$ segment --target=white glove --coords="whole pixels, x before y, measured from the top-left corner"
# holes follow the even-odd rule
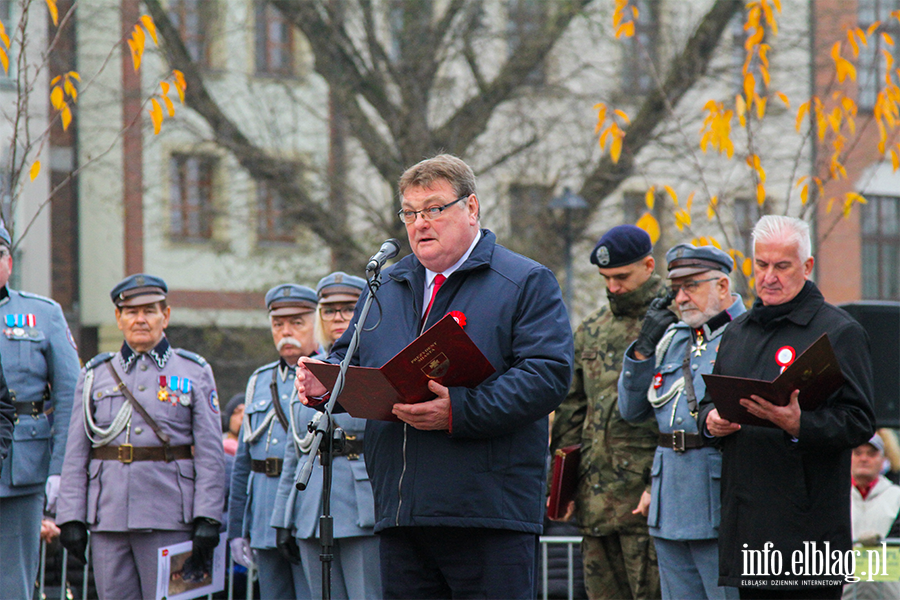
[[[253,551],[249,545],[249,539],[241,537],[233,538],[229,543],[232,557],[234,562],[246,568],[256,568]]]
[[[60,475],[49,475],[46,483],[45,490],[46,502],[45,500],[46,511],[51,514],[56,514],[56,506],[59,494],[60,480]]]

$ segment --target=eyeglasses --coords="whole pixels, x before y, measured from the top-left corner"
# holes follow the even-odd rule
[[[680,285],[674,286],[670,286],[670,289],[673,296],[677,296],[682,289],[686,294],[690,295],[694,294],[698,290],[701,283],[718,280],[720,277],[712,277],[704,279],[688,281]]]
[[[4,259],[9,256],[10,256],[10,253],[8,249],[4,247],[0,247],[0,259]]]
[[[398,211],[398,215],[401,221],[406,224],[411,224],[416,221],[417,215],[421,214],[426,221],[430,221],[439,218],[444,210],[455,204],[459,203],[463,200],[468,199],[471,194],[467,194],[458,198],[453,201],[443,205],[430,207],[417,211],[406,209],[402,209]]]
[[[320,308],[320,314],[323,320],[330,321],[334,320],[339,313],[344,320],[350,320],[353,316],[355,308],[354,306],[335,307],[328,306]]]

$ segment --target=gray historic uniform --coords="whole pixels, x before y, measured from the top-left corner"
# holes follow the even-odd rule
[[[77,387],[60,490],[57,522],[79,521],[88,525],[93,556],[103,556],[93,564],[100,598],[153,598],[156,592],[157,549],[161,546],[190,540],[193,519],[203,517],[222,522],[225,486],[224,458],[217,394],[212,369],[202,357],[184,350],[171,348],[165,336],[151,351],[136,355],[126,343],[117,353],[100,354],[83,368]],[[137,410],[133,410],[108,368],[114,367],[127,388],[170,439],[170,460],[155,460],[147,457],[162,452],[162,442]]]
[[[39,540],[45,485],[48,476],[61,473],[79,361],[74,342],[60,307],[56,302],[40,296],[3,287],[0,291],[0,326],[4,329],[0,339],[0,353],[7,385],[18,414],[8,454],[0,469],[0,598],[23,598],[32,596],[39,559]]]
[[[721,452],[710,446],[679,450],[661,445],[656,450],[651,472],[652,488],[648,519],[649,531],[654,538],[660,570],[663,598],[737,598],[736,589],[718,587],[718,550],[717,545],[720,505]],[[699,433],[695,416],[689,408],[683,368],[686,353],[690,350],[690,368],[697,405],[706,393],[702,375],[711,373],[721,337],[731,319],[722,319],[720,324],[715,317],[701,327],[702,335],[695,338],[690,327],[682,321],[670,326],[659,343],[654,356],[642,361],[634,359],[631,348],[626,353],[618,383],[619,411],[626,420],[633,422],[645,421],[655,414],[660,433],[669,436],[678,431],[695,436]],[[739,295],[726,311],[732,319],[746,310]]]
[[[348,446],[343,455],[335,456],[333,463],[330,510],[334,520],[334,539],[332,571],[332,597],[336,599],[381,597],[382,591],[379,555],[379,540],[374,534],[374,498],[364,459],[363,444],[366,420],[352,417],[348,414],[334,415],[334,425],[344,430],[348,440]],[[293,530],[300,553],[302,565],[314,597],[322,597],[321,548],[318,527],[322,509],[323,475],[320,465],[313,469],[306,489],[301,492],[294,485],[298,473],[308,455],[312,434],[307,435],[307,422],[321,417],[321,413],[300,403],[294,395],[291,405],[292,442],[285,449],[284,471],[279,484],[272,521],[272,526]]]
[[[239,537],[249,538],[251,547],[256,550],[261,597],[282,599],[295,598],[311,598],[309,587],[302,568],[287,561],[276,549],[276,532],[270,523],[289,434],[281,424],[274,406],[271,385],[274,377],[277,398],[286,418],[290,409],[289,399],[294,395],[294,369],[277,360],[256,370],[249,379],[246,392],[244,418],[232,476],[229,508],[228,539]]]

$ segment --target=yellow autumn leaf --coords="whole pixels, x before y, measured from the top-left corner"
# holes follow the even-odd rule
[[[163,96],[163,100],[167,110],[168,115],[171,117],[175,117],[175,109],[174,105],[172,101],[168,96]]]
[[[897,152],[891,148],[890,153],[893,171],[897,171],[900,166],[900,157]]]
[[[615,114],[621,118],[626,124],[630,124],[630,120],[626,113],[621,110],[618,109],[614,110],[614,114]]]
[[[788,96],[782,92],[779,91],[774,94],[782,101],[782,102],[785,106],[785,107],[789,109],[790,108],[790,104]]]
[[[871,36],[880,26],[880,21],[875,21],[867,28],[866,33],[867,36]]]
[[[685,209],[686,211],[690,211],[692,206],[693,199],[695,195],[695,192],[691,192],[685,204]]]
[[[678,203],[678,198],[676,193],[672,187],[668,185],[664,185],[664,189],[671,198],[674,204],[674,205],[678,206],[679,202]]]
[[[620,39],[622,36],[627,37],[633,37],[635,29],[634,22],[630,21],[621,24],[617,29],[615,35],[616,39]]]
[[[748,72],[744,78],[743,84],[743,88],[744,94],[748,99],[753,97],[756,84],[755,78],[753,74]]]
[[[715,216],[717,207],[718,200],[718,196],[712,196],[708,204],[707,208],[707,212],[708,220],[713,220]]]
[[[660,236],[660,227],[656,218],[649,212],[645,212],[638,220],[635,225],[647,232],[650,237],[652,244],[655,244],[658,240]]]
[[[62,78],[62,75],[57,75],[51,80],[50,84],[51,86],[55,86]]]
[[[894,41],[892,36],[886,32],[882,32],[881,34],[882,38],[887,45],[892,46],[894,45]]]
[[[858,57],[859,53],[859,47],[855,33],[853,30],[848,30],[846,34],[852,49],[854,57]]]
[[[140,66],[141,60],[141,56],[137,50],[136,44],[133,39],[128,38],[127,42],[131,52],[134,69],[136,71],[138,71]]]
[[[72,120],[72,115],[69,106],[65,105],[61,111],[61,120],[64,131],[67,130]]]
[[[752,273],[752,259],[748,257],[743,260],[741,267],[742,272],[745,276],[749,277]]]
[[[184,93],[186,89],[186,82],[183,74],[180,70],[174,69],[173,73],[175,80],[175,86],[179,93],[180,100],[183,105],[184,102]]]
[[[8,56],[6,52],[3,48],[0,48],[0,64],[1,62],[5,73],[9,74],[8,73],[9,64],[9,60]]]
[[[708,245],[705,237],[701,237],[697,238],[693,238],[690,243],[695,246],[699,247],[701,246]]]
[[[766,196],[765,188],[763,183],[759,183],[756,187],[756,192],[758,206],[762,206],[765,202]]]
[[[832,210],[836,197],[831,197],[833,198],[830,198],[826,206],[826,214],[830,214]]]
[[[40,172],[41,168],[41,164],[39,160],[36,160],[32,165],[29,171],[30,181],[34,181]]]
[[[144,27],[150,35],[154,42],[154,44],[158,45],[158,41],[157,36],[155,25],[152,19],[149,15],[144,15],[139,18]]]
[[[762,98],[755,94],[754,100],[756,104],[757,110],[757,116],[760,120],[764,118],[767,102],[767,98],[763,97]]]
[[[150,115],[153,123],[154,129],[154,133],[156,136],[160,132],[163,119],[163,115],[161,107],[158,101],[154,97],[151,101],[152,106],[149,110]]]
[[[856,192],[846,192],[846,199],[852,203],[855,202],[862,204],[867,204],[866,198],[860,194]]]
[[[51,105],[57,110],[61,110],[64,105],[64,94],[62,88],[59,86],[55,86],[51,91],[50,97],[51,101]]]
[[[799,106],[797,114],[795,127],[798,132],[800,131],[803,121],[804,117],[808,115],[810,106],[810,102],[808,101],[803,103]]]
[[[63,85],[66,93],[71,97],[73,101],[77,101],[77,90],[74,85],[69,78],[66,78]]]
[[[655,186],[651,186],[647,191],[645,195],[645,205],[647,206],[648,210],[652,211],[654,207],[655,203]]]
[[[713,236],[709,236],[709,245],[711,245],[716,248],[721,250],[722,249],[721,245],[718,240],[714,237]]]
[[[809,192],[809,188],[808,183],[801,188],[800,196],[801,200],[801,202],[803,205],[807,204],[808,200]]]
[[[81,78],[77,71],[69,71],[66,75],[72,78],[73,78],[78,81],[81,81]]]
[[[614,136],[611,143],[610,148],[610,156],[614,164],[617,164],[621,154],[623,142],[622,137]]]
[[[7,49],[10,45],[10,40],[5,30],[4,24],[0,20],[0,42],[1,40]]]
[[[58,26],[58,11],[57,4],[56,0],[46,0],[47,7],[53,22],[54,26]]]
[[[160,84],[162,92],[162,95],[166,96],[168,93],[171,86],[168,82],[162,81]]]

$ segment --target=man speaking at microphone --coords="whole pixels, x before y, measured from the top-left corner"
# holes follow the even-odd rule
[[[368,421],[365,437],[367,465],[375,496],[376,530],[379,534],[384,598],[449,598],[454,597],[535,598],[538,536],[542,530],[544,482],[548,440],[547,416],[564,399],[572,375],[573,343],[569,321],[556,279],[548,269],[497,244],[494,233],[479,227],[479,206],[472,169],[455,156],[440,155],[411,166],[400,179],[401,210],[398,215],[406,226],[412,253],[385,270],[378,297],[382,310],[369,313],[353,364],[379,368],[426,329],[451,312],[497,371],[477,388],[445,387],[433,381],[428,382],[435,399],[415,404],[394,404],[393,413],[400,422]],[[296,385],[300,399],[311,406],[324,401],[325,389],[300,362]],[[345,355],[359,312],[344,335],[336,342],[328,361],[339,362]]]

